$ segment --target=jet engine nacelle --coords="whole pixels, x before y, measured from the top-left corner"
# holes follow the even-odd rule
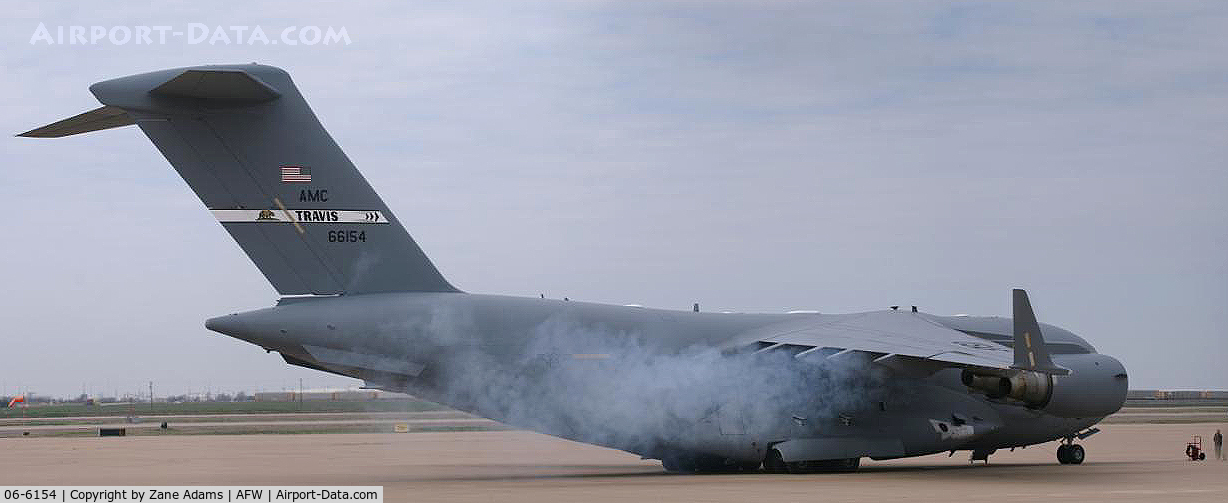
[[[1008,397],[1021,402],[1032,408],[1041,408],[1049,404],[1054,388],[1052,378],[1047,374],[1030,371],[1015,371],[1008,376],[977,374],[969,370],[964,370],[961,375],[962,382],[969,387],[984,392],[991,398],[1001,398]]]
[[[1124,403],[1128,384],[1127,374],[1122,364],[1110,356],[1098,354],[1076,354],[1054,356],[1055,363],[1070,371],[1069,375],[1057,376],[1031,371],[1019,371],[1006,376],[978,374],[966,369],[960,377],[966,386],[984,392],[991,398],[1008,397],[1055,416],[1066,418],[1104,417],[1119,410]]]

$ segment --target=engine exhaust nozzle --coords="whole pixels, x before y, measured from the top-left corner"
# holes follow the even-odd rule
[[[993,375],[977,374],[969,370],[964,370],[961,374],[961,380],[965,386],[984,393],[991,398],[999,398],[1008,397],[1022,402],[1031,407],[1044,407],[1048,402],[1052,394],[1052,387],[1051,378],[1046,374],[1029,371],[1022,371],[1016,372],[1008,377]]]

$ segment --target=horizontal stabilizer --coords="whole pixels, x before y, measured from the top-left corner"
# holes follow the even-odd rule
[[[122,109],[110,106],[105,106],[44,126],[22,133],[16,136],[39,138],[54,138],[135,124],[134,119]]]
[[[166,96],[205,99],[228,100],[254,102],[266,102],[278,98],[280,94],[276,89],[247,72],[240,70],[214,69],[190,69],[151,90],[152,94]]]

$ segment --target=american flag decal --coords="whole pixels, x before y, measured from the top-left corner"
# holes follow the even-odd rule
[[[310,183],[311,179],[310,168],[298,166],[280,166],[281,178],[281,182],[286,183]]]

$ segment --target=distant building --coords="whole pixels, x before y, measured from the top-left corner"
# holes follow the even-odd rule
[[[1222,390],[1129,390],[1127,394],[1127,399],[1132,400],[1224,400],[1228,399],[1228,391]]]

